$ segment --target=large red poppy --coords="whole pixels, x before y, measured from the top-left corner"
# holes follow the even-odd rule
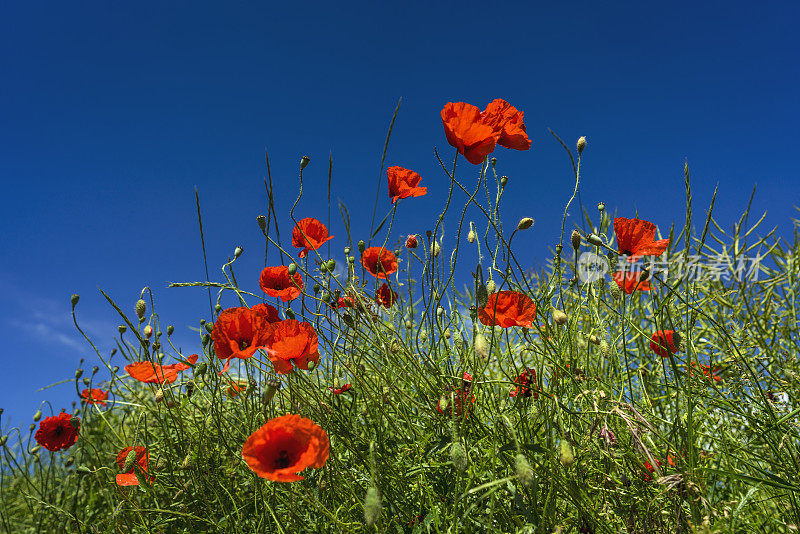
[[[87,388],[82,390],[81,393],[82,401],[88,404],[98,404],[102,406],[106,406],[107,405],[106,401],[109,395],[108,391],[105,391],[99,388],[92,388],[91,390]]]
[[[445,105],[441,112],[441,116],[446,136],[450,145],[454,147],[472,164],[480,164],[495,148],[498,136],[494,127],[482,120],[480,108],[463,102],[454,103],[450,102]]]
[[[256,313],[264,316],[265,320],[269,323],[279,322],[281,319],[278,310],[273,306],[269,304],[265,303],[261,303],[252,307],[251,310]]]
[[[174,364],[164,365],[160,365],[147,361],[135,362],[124,367],[125,371],[133,378],[145,383],[172,383],[176,381],[179,372],[186,370],[196,363],[199,356],[195,354],[187,358],[188,364],[182,362]]]
[[[531,146],[531,140],[528,138],[525,125],[523,121],[524,113],[518,110],[503,99],[496,99],[488,105],[486,109],[481,114],[481,118],[482,122],[491,125],[499,135],[497,140],[497,144],[510,149],[523,150],[528,150]]]
[[[264,347],[271,332],[273,323],[269,322],[271,311],[258,305],[253,308],[240,307],[227,309],[220,313],[214,325],[211,335],[214,345],[214,350],[217,357],[226,361],[222,371],[226,373],[232,358],[246,359],[252,357],[259,348]],[[277,309],[273,315],[277,316]]]
[[[422,196],[427,193],[427,187],[417,187],[422,177],[414,171],[397,166],[392,166],[387,169],[389,195],[392,196],[392,203],[394,203],[399,199]]]
[[[386,279],[391,274],[397,271],[398,266],[397,259],[393,252],[381,247],[370,247],[364,251],[361,258],[362,264],[368,272],[377,278]]]
[[[142,446],[131,447],[127,446],[118,453],[116,460],[120,470],[124,470],[128,455],[131,451],[135,451],[135,464],[138,464],[138,469],[146,476],[148,481],[152,482],[155,477],[147,475],[147,467],[149,455],[146,448]],[[140,485],[135,473],[136,465],[128,471],[116,475],[116,483],[121,486],[131,486]]]
[[[618,271],[613,274],[613,278],[620,290],[621,290],[628,294],[631,294],[635,291],[650,291],[651,287],[648,280],[639,281],[641,274],[640,272],[628,271]]]
[[[376,301],[380,304],[386,308],[390,308],[398,298],[398,293],[392,290],[387,283],[383,283],[379,288],[376,293]]]
[[[536,315],[536,304],[532,299],[523,293],[508,290],[490,294],[485,306],[478,309],[478,317],[481,323],[488,326],[498,326],[505,328],[516,326],[531,327]]]
[[[294,276],[290,278],[287,266],[274,266],[263,269],[260,276],[259,283],[261,289],[270,296],[278,298],[285,302],[290,301],[296,298],[302,293],[304,286],[303,280],[299,272],[295,272]]]
[[[267,339],[265,349],[277,373],[288,374],[293,370],[292,363],[300,369],[307,370],[309,362],[318,363],[319,359],[317,334],[310,323],[291,319],[275,323],[270,335]]]
[[[669,353],[675,354],[681,350],[681,335],[673,330],[659,330],[652,334],[650,344],[650,349],[655,353],[662,357],[668,357]]]
[[[251,470],[261,477],[278,482],[290,482],[304,480],[303,476],[296,474],[307,468],[320,468],[324,466],[329,456],[330,441],[326,432],[309,419],[293,414],[289,414],[270,420],[247,438],[242,449],[242,456]]]
[[[304,258],[307,254],[309,250],[315,250],[335,236],[328,236],[328,229],[319,220],[309,217],[299,220],[293,229],[292,238],[292,245],[296,248],[303,248],[298,254],[299,258]]]
[[[515,397],[519,396],[524,397],[532,397],[537,400],[539,396],[536,386],[536,370],[531,368],[525,368],[514,381],[517,385],[517,387],[509,393],[511,397]],[[530,387],[533,382],[534,386]]]
[[[620,217],[614,219],[614,228],[616,236],[619,253],[626,256],[631,262],[642,256],[659,256],[665,251],[669,243],[669,239],[654,241],[656,226],[652,223],[648,221],[637,219],[629,219]]]
[[[39,427],[34,437],[38,444],[50,451],[57,451],[69,448],[76,442],[80,426],[80,420],[67,413],[63,412],[58,415],[45,418],[40,422]]]

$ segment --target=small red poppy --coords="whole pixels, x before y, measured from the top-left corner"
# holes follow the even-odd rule
[[[406,247],[410,249],[415,249],[418,245],[418,241],[416,235],[412,234],[410,234],[407,238],[405,244]]]
[[[261,477],[278,482],[291,482],[305,479],[299,472],[309,467],[320,468],[324,466],[329,456],[330,441],[326,432],[309,419],[293,414],[289,414],[270,420],[247,438],[242,449],[242,455],[251,470]]]
[[[486,109],[481,114],[481,121],[494,127],[495,131],[500,133],[496,143],[508,149],[525,150],[530,149],[532,143],[527,135],[525,125],[523,121],[524,113],[518,110],[503,99],[496,99],[488,105]]]
[[[40,422],[39,427],[34,437],[38,444],[50,451],[57,451],[69,448],[76,442],[80,427],[80,419],[64,412],[58,415],[45,418]]]
[[[380,304],[386,308],[390,308],[398,298],[398,293],[392,290],[387,283],[383,283],[377,291],[376,296],[376,301]]]
[[[624,271],[618,271],[613,274],[613,278],[620,290],[628,294],[632,294],[636,291],[650,291],[651,287],[648,280],[639,281],[641,273],[632,271],[622,272]]]
[[[656,226],[652,223],[648,221],[638,219],[614,218],[614,226],[619,252],[619,253],[628,257],[629,261],[633,261],[642,256],[659,256],[665,251],[669,244],[669,239],[654,241]]]
[[[643,480],[648,481],[652,479],[651,474],[655,472],[653,465],[649,461],[645,459],[644,466],[647,472],[643,473]],[[666,459],[669,466],[674,467],[675,463],[673,457],[668,454]],[[657,458],[654,460],[659,468],[663,466],[663,462]]]
[[[666,358],[670,353],[674,354],[681,351],[681,335],[673,330],[659,330],[652,334],[650,344],[650,349],[655,353],[662,357]]]
[[[392,202],[393,204],[399,199],[422,196],[427,193],[427,188],[417,186],[421,179],[420,175],[414,171],[397,166],[392,166],[387,169],[389,195],[392,196]]]
[[[377,278],[386,279],[391,274],[397,271],[398,266],[397,259],[393,252],[381,247],[370,247],[363,252],[361,260],[364,267],[368,272]]]
[[[347,383],[340,387],[340,388],[331,387],[327,388],[334,393],[336,395],[338,395],[342,393],[350,390],[352,386],[350,383]]]
[[[478,316],[481,323],[488,326],[498,326],[505,328],[516,326],[531,327],[536,315],[536,304],[532,299],[523,293],[515,291],[500,291],[490,295],[484,307],[478,309]]]
[[[302,293],[304,286],[303,280],[299,272],[295,272],[294,276],[290,278],[287,266],[274,266],[263,269],[260,276],[259,283],[261,289],[270,296],[278,298],[285,302],[290,301],[296,298]]]
[[[471,164],[480,164],[495,148],[497,141],[496,129],[492,126],[482,121],[480,108],[463,102],[446,104],[442,110],[441,115],[446,136],[449,144],[457,149]]]
[[[536,380],[536,370],[531,368],[525,368],[514,381],[518,385],[515,389],[511,391],[509,395],[512,397],[522,396],[520,397],[533,397],[534,399],[538,399],[539,395],[535,386]],[[533,388],[531,388],[531,383],[535,384]]]
[[[240,307],[227,309],[220,313],[212,330],[211,337],[214,343],[214,351],[218,358],[226,361],[222,371],[226,373],[232,358],[246,359],[252,357],[258,349],[264,346],[272,328],[270,320],[271,310],[258,305],[253,308]],[[277,309],[273,316],[277,316]]]
[[[175,383],[179,372],[186,370],[196,363],[199,355],[192,355],[186,359],[189,364],[181,362],[174,364],[164,365],[160,365],[147,361],[135,362],[125,366],[125,370],[132,378],[145,383]]]
[[[235,380],[230,382],[229,386],[226,390],[226,394],[231,398],[237,397],[238,395],[246,390],[249,384],[247,381]]]
[[[292,238],[292,247],[304,249],[298,253],[299,258],[304,258],[307,254],[309,250],[315,250],[335,236],[328,236],[328,229],[319,220],[309,217],[299,220],[293,229]]]
[[[699,368],[703,375],[702,378],[706,380],[711,381],[721,382],[722,380],[718,373],[722,369],[719,367],[714,367],[713,369],[710,367],[712,366],[692,361],[691,364],[691,368]],[[694,376],[694,372],[690,371],[690,376]]]
[[[106,406],[107,404],[106,399],[107,401],[109,395],[108,392],[103,390],[99,388],[92,388],[91,390],[87,388],[81,391],[81,396],[84,402],[88,404],[98,404],[102,406]]]
[[[265,303],[261,303],[256,305],[251,308],[252,311],[258,314],[263,315],[268,323],[273,323],[281,321],[278,310],[273,306],[269,304]]]
[[[276,323],[264,347],[276,371],[281,374],[288,374],[293,370],[292,363],[300,369],[308,370],[310,361],[317,365],[319,360],[318,345],[318,337],[311,323],[291,319]]]
[[[465,371],[462,376],[461,388],[457,388],[451,395],[449,387],[446,389],[442,397],[437,401],[436,410],[441,414],[453,415],[454,411],[457,416],[462,416],[466,410],[467,417],[472,406],[476,401],[476,397],[471,394],[472,376]]]
[[[124,469],[128,454],[132,451],[135,451],[135,464],[138,464],[138,468],[147,478],[151,483],[155,477],[147,475],[147,467],[149,455],[146,448],[142,446],[131,447],[127,446],[118,453],[116,460],[120,470]],[[135,473],[136,465],[130,471],[116,475],[116,483],[121,486],[135,486],[140,484]]]

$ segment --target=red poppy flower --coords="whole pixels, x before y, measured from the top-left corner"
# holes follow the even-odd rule
[[[702,373],[705,380],[712,381],[721,382],[722,378],[717,374],[722,369],[719,367],[714,367],[713,369],[710,367],[712,366],[692,361],[691,363],[691,367],[700,369]],[[694,376],[694,372],[690,371],[690,376]]]
[[[650,348],[653,352],[664,358],[668,357],[669,353],[674,354],[681,351],[681,337],[679,333],[672,330],[658,330],[651,337]]]
[[[227,395],[231,398],[237,397],[238,395],[246,390],[249,384],[247,381],[231,381],[229,386],[226,391]]]
[[[150,482],[154,481],[154,476],[147,476],[147,467],[149,455],[146,448],[142,446],[131,447],[127,446],[118,453],[116,460],[120,470],[124,470],[128,454],[132,451],[135,451],[135,464],[137,464],[140,471],[145,474]],[[121,486],[131,486],[140,485],[135,473],[136,465],[132,469],[127,472],[116,475],[116,483]]]
[[[45,418],[40,422],[39,427],[34,437],[38,444],[50,451],[57,451],[69,448],[76,442],[80,426],[80,419],[64,412],[58,415]]]
[[[643,477],[645,481],[651,480],[651,475],[655,470],[653,466],[649,461],[645,459],[644,466],[647,472],[643,473]],[[674,468],[675,464],[673,457],[668,454],[667,457],[667,464]],[[660,459],[656,458],[655,461],[659,468],[664,464]]]
[[[457,149],[471,164],[480,164],[495,148],[498,136],[496,128],[482,120],[480,108],[463,102],[453,103],[446,103],[441,112],[441,116],[446,136],[449,144]]]
[[[499,132],[498,144],[509,149],[524,150],[530,149],[532,143],[527,135],[525,126],[523,120],[524,113],[518,110],[503,99],[496,99],[488,105],[486,109],[481,114],[481,120]]]
[[[415,249],[418,245],[418,241],[416,235],[412,234],[410,234],[407,238],[405,244],[406,248],[413,249]]]
[[[293,370],[292,363],[300,369],[308,370],[309,362],[318,363],[319,359],[317,334],[310,323],[291,319],[276,323],[267,341],[265,349],[277,373],[288,374]]]
[[[652,223],[648,221],[637,219],[614,218],[614,226],[619,252],[620,254],[628,256],[629,261],[633,261],[642,256],[659,256],[665,251],[669,243],[669,239],[654,241],[656,226]]]
[[[393,204],[399,199],[422,196],[427,193],[427,187],[417,187],[422,177],[414,171],[397,166],[392,166],[387,169],[389,195],[392,196],[392,202]]]
[[[198,359],[198,355],[194,354],[187,358],[188,364],[182,362],[174,364],[164,365],[160,365],[147,361],[135,362],[124,367],[125,371],[133,378],[145,383],[156,383],[160,384],[167,383],[173,383],[177,378],[179,372],[189,369]]]
[[[340,388],[331,387],[327,388],[334,393],[336,395],[338,395],[351,389],[352,385],[348,383],[340,387]]]
[[[245,359],[252,357],[257,349],[264,347],[272,329],[271,324],[277,324],[269,322],[270,310],[262,308],[258,305],[253,308],[240,307],[227,309],[220,313],[212,330],[211,337],[214,343],[214,350],[218,358],[226,360],[222,372],[227,372],[231,358]]]
[[[345,297],[339,297],[335,305],[333,303],[330,305],[336,309],[346,308],[347,307],[351,308],[355,307],[355,303],[352,297],[349,296]]]
[[[249,436],[242,448],[242,456],[252,471],[261,477],[278,482],[291,482],[301,480],[305,477],[296,474],[309,467],[320,468],[324,466],[329,456],[329,439],[326,432],[309,419],[293,414],[289,414],[271,420]]]
[[[397,259],[393,252],[381,247],[370,247],[364,251],[361,258],[362,264],[368,272],[377,278],[386,279],[391,274],[397,271],[398,266]]]
[[[456,389],[452,395],[448,387],[441,398],[437,401],[436,410],[441,414],[445,414],[452,415],[454,409],[457,416],[463,415],[465,410],[469,413],[472,404],[476,403],[476,397],[470,394],[472,381],[472,376],[465,371],[462,376],[462,387]]]
[[[285,302],[290,301],[296,298],[302,293],[304,286],[303,280],[299,272],[295,272],[294,276],[290,278],[287,266],[274,266],[263,269],[260,276],[259,283],[261,289],[270,296],[278,298]]]
[[[273,323],[281,321],[278,310],[273,306],[269,304],[265,303],[261,303],[256,305],[251,308],[252,311],[258,314],[263,315],[268,323]]]
[[[377,291],[376,296],[376,301],[384,307],[389,308],[397,301],[398,297],[398,293],[392,290],[387,283],[383,283]]]
[[[94,388],[90,389],[82,389],[81,396],[84,402],[88,404],[98,404],[102,406],[106,406],[108,404],[105,402],[108,398],[108,392],[103,390],[99,388]]]
[[[488,326],[500,326],[505,329],[514,326],[531,327],[536,315],[536,306],[534,301],[525,294],[515,291],[500,291],[490,295],[485,306],[478,310],[478,316],[481,323]]]
[[[309,250],[315,250],[335,236],[329,236],[327,228],[317,219],[309,217],[299,220],[293,229],[292,238],[292,245],[296,248],[303,248],[298,254],[299,258],[304,258],[307,254]]]
[[[536,370],[531,368],[525,368],[514,381],[518,386],[510,392],[510,397],[515,397],[519,396],[524,397],[532,397],[537,400],[539,396],[535,386],[536,380]],[[535,387],[530,388],[532,382]]]
[[[648,280],[639,281],[641,273],[639,272],[628,271],[626,272],[618,271],[613,274],[613,278],[620,290],[621,290],[628,294],[631,294],[635,291],[650,291],[651,287]]]

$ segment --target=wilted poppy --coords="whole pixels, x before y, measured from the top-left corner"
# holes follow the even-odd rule
[[[633,261],[642,256],[659,256],[665,251],[669,243],[669,239],[654,241],[656,226],[652,223],[648,221],[638,219],[614,218],[614,228],[616,236],[619,253],[628,257],[629,261]]]
[[[390,308],[398,298],[398,293],[392,290],[387,283],[383,283],[379,288],[376,293],[376,301],[383,306],[387,308]]]
[[[715,367],[712,369],[710,365],[708,365],[693,361],[691,364],[691,368],[699,368],[703,375],[702,378],[711,381],[721,382],[722,378],[717,374],[722,369],[719,367]],[[690,371],[690,376],[694,376],[694,372]]]
[[[272,267],[267,267],[262,270],[259,281],[260,288],[270,296],[278,298],[285,302],[290,301],[296,298],[302,293],[304,286],[303,280],[299,272],[295,272],[294,276],[290,277],[287,266],[276,266]]]
[[[632,294],[635,291],[648,291],[652,289],[647,279],[640,281],[641,272],[626,271],[628,272],[618,271],[613,274],[613,278],[620,290],[621,290],[628,294]]]
[[[292,363],[299,368],[305,370],[309,370],[309,362],[318,363],[319,359],[318,346],[318,337],[311,323],[291,319],[275,323],[264,348],[268,354],[277,373],[288,374],[293,370]]]
[[[102,406],[106,406],[108,404],[104,401],[108,400],[109,393],[99,388],[92,388],[91,390],[87,388],[81,391],[81,396],[84,402],[88,404],[98,404]]]
[[[666,358],[670,353],[674,354],[681,351],[681,335],[673,330],[659,330],[652,334],[650,344],[650,349],[660,356]]]
[[[532,144],[527,135],[525,125],[523,121],[524,113],[518,110],[503,99],[496,99],[488,105],[486,109],[481,113],[481,121],[493,127],[499,134],[497,144],[510,149],[523,150],[529,150]]]
[[[481,323],[488,326],[498,326],[505,328],[516,326],[531,327],[536,315],[536,304],[532,299],[523,293],[507,290],[490,294],[484,307],[478,309],[478,316]]]
[[[299,220],[293,229],[292,238],[292,245],[296,248],[303,248],[298,254],[299,258],[304,258],[307,254],[309,250],[315,250],[335,236],[328,236],[328,229],[319,220],[309,217]]]
[[[338,395],[351,389],[352,385],[348,383],[338,388],[334,387],[329,387],[328,389],[334,393],[336,395]]]
[[[518,385],[515,389],[511,391],[509,395],[512,397],[522,396],[521,397],[532,397],[537,400],[539,396],[536,386],[536,370],[531,368],[525,368],[514,381]],[[530,387],[532,383],[534,386]]]
[[[394,253],[382,247],[370,247],[364,251],[361,258],[362,264],[368,272],[377,278],[385,279],[397,270],[398,266],[397,259]]]
[[[154,477],[147,475],[147,467],[149,455],[146,448],[142,446],[131,447],[127,446],[118,453],[116,460],[120,470],[124,470],[128,455],[131,451],[135,451],[135,458],[134,465],[129,471],[116,475],[116,483],[121,486],[134,486],[140,484],[136,476],[135,472],[137,465],[139,470],[146,476],[148,481],[152,482]]]
[[[272,323],[281,321],[278,310],[273,306],[269,304],[265,303],[261,303],[256,305],[251,308],[252,311],[258,314],[263,315],[268,323]]]
[[[125,366],[125,371],[133,378],[145,383],[156,383],[160,384],[167,383],[173,383],[177,378],[179,372],[189,369],[198,359],[198,355],[194,354],[187,358],[188,364],[182,362],[174,364],[164,365],[160,365],[147,361],[135,362]]]
[[[63,412],[58,415],[45,418],[40,422],[39,427],[34,437],[38,444],[50,451],[57,451],[69,448],[76,442],[80,426],[80,421],[78,417],[74,417],[67,413]]]
[[[392,203],[399,199],[422,196],[427,193],[427,187],[417,187],[422,177],[414,171],[397,166],[392,166],[387,169],[389,195],[392,196]]]
[[[308,467],[319,468],[324,466],[329,456],[329,439],[326,432],[309,419],[293,414],[289,414],[270,420],[247,438],[242,449],[242,455],[251,470],[261,477],[278,482],[291,482],[305,479],[297,474]]]
[[[449,144],[457,149],[471,164],[480,164],[495,148],[498,136],[495,127],[482,121],[480,108],[463,102],[454,103],[446,103],[441,112],[441,116],[446,136]]]
[[[227,309],[220,313],[212,330],[211,337],[214,343],[214,350],[217,357],[226,361],[222,371],[227,372],[231,358],[245,359],[252,357],[257,349],[264,346],[272,328],[269,318],[270,310],[262,308],[258,305],[253,308],[240,307]]]

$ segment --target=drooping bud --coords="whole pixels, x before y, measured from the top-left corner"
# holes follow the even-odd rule
[[[586,140],[585,136],[581,136],[578,140],[576,146],[579,155],[584,150],[586,146]]]
[[[256,219],[259,227],[262,232],[266,232],[266,224],[267,220],[265,216],[263,215],[258,215]]]
[[[306,155],[305,155],[301,157],[300,168],[302,170],[307,166],[310,161],[310,157]]]
[[[146,304],[144,300],[140,299],[136,302],[135,309],[136,314],[141,320],[144,316],[146,311]]]
[[[163,401],[164,397],[164,393],[162,389],[157,389],[154,395],[154,399],[156,403],[159,403]]]
[[[84,385],[88,387],[91,384],[92,380],[88,377],[84,377],[82,381]]]
[[[590,343],[594,345],[598,345],[600,344],[600,340],[598,336],[593,334],[588,337],[589,344]]]
[[[474,243],[476,240],[476,234],[471,228],[467,236],[469,243]]]
[[[144,327],[143,332],[144,336],[148,339],[152,336],[153,332],[153,330],[152,326],[148,325]]]
[[[30,449],[30,453],[35,455],[41,448],[41,446],[40,445],[36,445]]]
[[[488,359],[489,355],[489,343],[486,337],[481,333],[477,333],[474,337],[473,343],[473,347],[475,354],[484,360]]]
[[[292,309],[288,308],[287,308],[284,313],[285,317],[290,320],[295,319],[295,313]]]
[[[554,322],[559,325],[563,325],[567,323],[568,317],[566,313],[560,310],[555,309],[552,314]]]
[[[174,333],[174,326],[172,325],[168,325],[167,330],[167,335],[170,336]]]
[[[559,460],[562,465],[566,468],[570,467],[574,462],[575,459],[572,447],[568,440],[562,438],[559,445]]]
[[[573,249],[577,251],[580,247],[581,243],[581,237],[580,233],[576,230],[573,230],[572,234],[571,235],[571,242]]]
[[[73,310],[75,307],[78,303],[80,298],[78,294],[73,294],[71,297],[71,303]]]
[[[467,464],[467,459],[466,452],[464,447],[460,441],[455,441],[451,444],[450,453],[451,459],[455,468],[458,472],[462,473],[466,470]]]
[[[438,257],[439,256],[441,252],[441,248],[439,244],[439,243],[434,240],[431,245],[431,253],[434,258]]]
[[[213,324],[209,322],[207,322],[204,327],[206,331],[210,334],[213,332]]]
[[[415,249],[418,245],[418,241],[416,235],[413,234],[409,235],[408,234],[405,244],[406,247],[410,249]]]
[[[364,504],[364,512],[365,522],[368,527],[373,527],[381,515],[382,509],[381,498],[378,489],[374,486],[370,486],[367,491]]]
[[[528,229],[534,224],[534,220],[530,217],[526,217],[521,219],[518,223],[517,228],[519,230],[524,230]]]
[[[234,258],[236,258],[240,257],[243,252],[243,248],[240,246],[236,246],[234,252]]]
[[[41,410],[39,410],[34,414],[33,419],[34,422],[38,422],[41,418],[42,417],[42,413]]]
[[[195,375],[200,376],[200,377],[204,375],[207,369],[207,363],[205,362],[201,362],[196,365],[195,365],[193,370]]]
[[[522,453],[516,454],[515,463],[516,473],[519,481],[526,487],[531,487],[534,480],[534,472],[527,458]]]
[[[411,320],[407,320],[406,319],[405,324],[406,329],[410,329],[413,327],[413,323]]]

